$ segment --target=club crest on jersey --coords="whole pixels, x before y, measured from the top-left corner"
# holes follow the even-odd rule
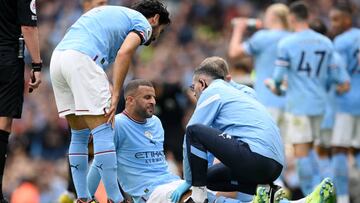
[[[151,140],[153,139],[153,136],[151,132],[149,131],[145,131],[144,133],[145,137],[146,137]]]

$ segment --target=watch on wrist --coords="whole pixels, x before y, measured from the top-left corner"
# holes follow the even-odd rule
[[[42,62],[36,63],[33,62],[32,64],[32,68],[34,72],[41,72],[42,66]]]

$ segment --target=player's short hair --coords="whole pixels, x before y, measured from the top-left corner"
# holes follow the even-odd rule
[[[291,4],[290,3],[289,9],[291,14],[295,15],[296,19],[300,21],[307,21],[309,17],[309,10],[307,5],[302,1],[297,1]]]
[[[351,16],[353,12],[353,10],[350,4],[346,3],[338,3],[334,5],[333,8],[334,9],[339,11],[349,16]]]
[[[135,3],[131,6],[131,8],[139,12],[145,16],[146,18],[150,18],[158,14],[160,15],[159,22],[159,24],[164,25],[170,24],[171,22],[170,18],[169,17],[169,13],[163,3],[157,0],[142,0]]]
[[[214,79],[225,79],[225,78],[229,73],[229,68],[227,63],[223,58],[215,56],[211,57],[209,57],[202,61],[200,65],[195,69],[194,74],[195,75],[199,75],[203,74],[211,77]]]
[[[319,18],[316,18],[314,19],[310,22],[309,27],[315,31],[323,35],[326,35],[327,33],[327,29],[328,31],[327,27],[323,21]]]
[[[131,81],[126,85],[126,86],[124,90],[124,94],[125,98],[133,93],[141,86],[143,86],[154,87],[152,83],[150,81],[143,79],[136,79]]]
[[[266,9],[272,10],[274,14],[279,20],[284,27],[284,28],[288,29],[289,28],[288,19],[287,19],[289,12],[289,8],[284,4],[280,3],[276,3],[271,5]]]

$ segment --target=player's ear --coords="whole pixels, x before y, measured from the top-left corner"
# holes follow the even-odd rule
[[[203,88],[204,90],[206,88],[206,84],[204,80],[200,79],[199,80],[199,81],[201,85]]]
[[[229,74],[225,76],[225,80],[229,82],[230,80],[231,82],[232,76]]]
[[[159,20],[160,16],[159,14],[155,14],[154,16],[149,19],[149,21],[152,26],[157,25],[159,24]]]

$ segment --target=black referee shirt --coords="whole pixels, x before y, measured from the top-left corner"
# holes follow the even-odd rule
[[[0,0],[0,49],[3,49],[7,47],[13,47],[18,45],[18,40],[21,34],[21,25],[28,26],[37,26],[36,5],[36,0]]]

